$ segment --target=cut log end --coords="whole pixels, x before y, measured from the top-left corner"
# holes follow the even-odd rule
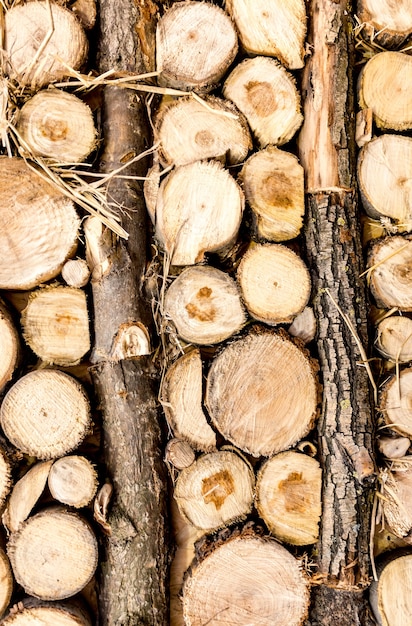
[[[0,299],[0,351],[1,355],[0,366],[0,392],[4,389],[5,385],[11,380],[18,363],[20,355],[20,342],[18,333],[11,316],[5,304]]]
[[[84,457],[77,455],[70,455],[59,459],[54,462],[50,470],[48,477],[48,484],[51,494],[57,501],[75,508],[80,508],[88,505],[96,494],[98,485],[97,477],[97,473],[90,461]]]
[[[398,550],[384,557],[379,565],[379,576],[378,581],[372,582],[369,595],[374,614],[378,624],[386,626],[401,626],[409,622],[412,611],[412,597],[410,591],[412,583],[412,553]]]
[[[394,308],[404,311],[412,311],[412,240],[407,236],[389,236],[374,243],[369,251],[368,260],[368,266],[370,270],[370,288],[378,306],[389,309]]]

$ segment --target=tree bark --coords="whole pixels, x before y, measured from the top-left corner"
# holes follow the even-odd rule
[[[92,370],[96,394],[102,412],[105,460],[108,474],[114,485],[114,499],[109,519],[111,532],[104,544],[99,594],[100,620],[104,626],[146,625],[161,626],[168,623],[166,583],[167,557],[166,532],[166,481],[162,459],[162,442],[157,397],[158,380],[150,357],[134,346],[135,329],[150,329],[151,321],[150,309],[142,294],[143,281],[147,258],[147,233],[146,212],[141,183],[117,178],[109,186],[109,198],[121,206],[121,224],[129,234],[128,240],[120,240],[105,229],[95,242],[102,252],[103,264],[95,268],[92,283],[94,304],[95,342],[92,358],[95,365]],[[99,5],[100,23],[98,64],[100,73],[111,69],[135,74],[143,73],[151,62],[149,58],[156,6],[153,2],[100,0]],[[102,171],[112,171],[148,148],[152,140],[146,114],[146,103],[136,92],[107,86],[103,94],[102,125],[104,142],[100,165]],[[148,164],[144,159],[123,171],[128,175],[145,176]]]
[[[366,368],[358,364],[364,359],[355,336],[343,319],[342,312],[352,325],[363,345],[367,346],[366,309],[365,289],[359,276],[363,269],[357,198],[353,188],[355,177],[353,123],[354,110],[350,28],[347,16],[351,9],[345,0],[312,0],[309,5],[311,24],[309,42],[314,49],[304,71],[303,90],[305,121],[299,139],[300,157],[306,171],[307,192],[306,250],[313,283],[313,305],[318,324],[317,344],[323,383],[323,409],[318,425],[321,463],[323,471],[323,508],[318,549],[318,564],[321,583],[314,593],[310,624],[326,626],[338,622],[343,626],[367,625],[371,623],[363,590],[368,586],[370,577],[369,538],[374,468],[372,460],[372,403]]]

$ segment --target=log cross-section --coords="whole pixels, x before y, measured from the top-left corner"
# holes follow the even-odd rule
[[[308,42],[312,53],[306,64],[303,79],[304,123],[299,138],[299,155],[306,174],[307,214],[305,230],[307,261],[312,277],[314,311],[318,321],[317,346],[323,386],[322,412],[318,425],[320,456],[323,473],[322,514],[318,547],[319,586],[314,590],[311,623],[329,626],[337,622],[346,626],[372,624],[363,592],[370,582],[369,538],[374,469],[372,447],[372,396],[368,382],[366,355],[367,340],[365,288],[360,275],[363,269],[357,198],[354,188],[355,174],[354,143],[353,60],[351,53],[353,46],[349,16],[351,6],[344,0],[311,0],[308,5],[310,22]]]

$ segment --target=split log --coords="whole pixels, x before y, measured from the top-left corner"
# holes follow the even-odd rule
[[[376,349],[387,359],[396,363],[406,363],[412,360],[412,319],[404,316],[391,316],[382,320],[377,327],[375,345]]]
[[[383,485],[381,507],[385,527],[397,537],[406,537],[412,532],[412,473],[410,463],[411,459],[406,458],[392,461],[390,470],[388,470],[382,481]]]
[[[245,117],[232,103],[213,96],[206,96],[201,103],[192,97],[179,98],[161,106],[155,119],[155,140],[160,143],[159,149],[162,160],[167,164],[179,166],[188,164],[198,160],[225,158],[229,164],[236,164],[243,161],[252,147],[251,137]]]
[[[308,613],[309,597],[308,581],[303,572],[300,563],[280,544],[272,540],[245,534],[228,540],[217,547],[192,569],[190,575],[186,578],[183,589],[183,609],[186,626],[198,626],[209,623],[223,623],[243,625],[264,623],[274,625],[302,626]]]
[[[0,393],[11,379],[16,368],[19,362],[21,351],[19,336],[9,311],[0,298],[0,351],[1,355],[0,364]]]
[[[15,578],[27,593],[42,600],[58,600],[70,597],[81,591],[91,579],[96,569],[98,558],[97,540],[89,524],[79,515],[60,508],[54,508],[41,511],[23,523],[18,531],[10,535],[7,551]]]
[[[310,30],[307,42],[313,49],[303,72],[304,123],[298,138],[299,159],[305,170],[307,198],[306,226],[304,230],[307,263],[312,276],[314,313],[319,323],[316,341],[323,384],[322,412],[318,424],[319,458],[323,474],[321,523],[317,552],[318,571],[323,583],[314,589],[310,620],[312,624],[351,626],[355,624],[369,626],[373,623],[368,611],[365,590],[370,580],[370,553],[369,544],[374,473],[372,435],[373,400],[370,393],[367,369],[358,365],[364,357],[358,346],[367,344],[366,292],[361,278],[363,254],[360,238],[359,211],[355,191],[355,158],[353,73],[353,31],[346,0],[310,0],[308,6]],[[356,333],[349,329],[334,301],[346,315]]]
[[[208,373],[205,403],[214,425],[234,445],[255,457],[266,456],[285,450],[307,435],[313,426],[317,415],[318,393],[317,364],[307,353],[293,342],[284,331],[272,332],[262,328],[254,331],[228,345],[214,360]]]
[[[247,59],[237,65],[225,81],[223,88],[223,93],[226,98],[233,101],[246,117],[250,127],[260,146],[264,147],[269,144],[282,145],[288,142],[295,134],[301,125],[303,120],[300,105],[300,96],[293,76],[278,62],[274,59],[263,57],[256,57],[252,59]]]
[[[286,3],[280,0],[269,3],[264,0],[228,0],[226,7],[236,25],[239,32],[239,37],[243,47],[248,53],[277,57],[288,69],[299,69],[303,67],[305,51],[304,44],[306,33],[306,8],[304,0],[296,0]]]
[[[374,139],[363,147],[359,154],[358,161],[358,180],[363,206],[368,215],[376,220],[384,216],[391,218],[403,230],[412,230],[411,189],[412,138],[391,134],[385,134]]]
[[[75,455],[69,455],[61,458],[55,461],[52,466],[48,475],[48,486],[52,497],[62,503],[75,508],[79,508],[87,506],[96,495],[98,484],[96,471],[90,461],[83,456]]]
[[[194,266],[186,269],[177,277],[166,292],[164,303],[164,314],[172,319],[180,337],[189,343],[200,344],[215,344],[223,341],[241,329],[246,322],[246,315],[241,301],[239,289],[235,281],[227,274],[215,268],[208,266]]]
[[[191,265],[202,261],[206,252],[216,252],[230,249],[235,242],[241,222],[244,206],[243,192],[235,181],[218,161],[202,161],[176,168],[162,181],[157,198],[156,211],[156,237],[173,265]]]
[[[406,54],[392,51],[386,51],[374,55],[363,68],[359,78],[359,103],[361,108],[368,108],[372,109],[374,121],[379,129],[390,130],[404,131],[412,128],[412,100],[408,86],[412,77],[412,58]]]
[[[33,154],[50,158],[59,163],[76,163],[84,161],[97,146],[97,134],[94,124],[92,113],[88,105],[74,95],[57,89],[48,89],[39,92],[26,102],[18,113],[16,129]]]
[[[412,597],[410,591],[412,583],[412,553],[403,549],[395,551],[384,556],[377,565],[379,576],[378,581],[373,581],[371,585],[369,597],[378,626],[403,626],[409,622],[412,611]]]
[[[253,318],[259,321],[272,325],[283,323],[290,323],[307,305],[311,291],[311,284],[310,277],[307,267],[299,256],[287,247],[280,244],[259,244],[251,246],[243,257],[238,268],[237,277],[246,307]]]
[[[32,292],[27,305],[23,311],[21,319],[24,337],[27,343],[34,353],[47,363],[63,366],[69,366],[77,364],[90,349],[90,337],[88,312],[85,292],[77,288],[58,286],[53,286]]]
[[[258,237],[276,242],[287,241],[298,236],[303,225],[303,218],[305,210],[304,195],[304,172],[296,157],[290,153],[280,150],[273,146],[269,146],[265,149],[258,151],[247,160],[242,169],[240,176],[242,182],[246,200],[253,212]]]
[[[62,269],[61,274],[63,279],[70,287],[81,288],[87,285],[89,281],[91,273],[87,263],[84,259],[78,258],[76,259],[69,259],[64,265]]]
[[[301,313],[297,315],[292,323],[287,330],[289,334],[301,340],[305,344],[309,343],[315,338],[317,330],[317,321],[312,307],[305,307]]]
[[[271,458],[264,463],[258,474],[256,488],[256,504],[259,515],[265,522],[269,529],[279,540],[295,545],[304,545],[316,543],[319,532],[319,524],[321,513],[321,499],[322,473],[318,461],[311,457],[294,451],[286,451]]]
[[[30,2],[14,6],[5,12],[4,21],[4,48],[6,55],[6,69],[12,79],[16,79],[23,85],[28,85],[33,89],[45,86],[52,82],[60,80],[69,74],[69,68],[77,70],[81,67],[87,57],[88,49],[88,42],[83,29],[80,23],[71,11],[53,2],[42,0],[37,2]]]
[[[13,577],[9,560],[7,556],[4,551],[0,547],[0,579],[1,583],[0,588],[0,617],[3,616],[9,604],[12,595],[13,589]]]
[[[44,369],[31,372],[20,378],[8,391],[0,408],[0,422],[4,432],[13,445],[26,454],[45,460],[61,456],[77,447],[90,429],[90,410],[89,401],[83,388],[75,379],[60,371]]]
[[[22,159],[2,157],[0,159],[0,246],[2,253],[0,260],[0,289],[29,289],[57,275],[65,262],[76,250],[78,233],[80,222],[72,202],[30,169]]]
[[[191,524],[205,532],[209,532],[244,519],[251,511],[253,503],[254,485],[254,474],[251,466],[236,453],[228,450],[222,450],[201,456],[188,468],[182,470],[177,479],[174,490],[174,497],[181,513]]]
[[[371,245],[367,260],[370,278],[370,289],[378,306],[382,308],[396,308],[402,311],[412,311],[412,236],[389,236]]]
[[[158,80],[160,85],[188,91],[207,92],[214,88],[235,59],[238,49],[237,33],[233,24],[229,17],[223,10],[209,2],[185,2],[174,3],[170,9],[158,20],[156,35],[156,55],[157,69],[160,73]]]
[[[158,374],[154,368],[149,343],[152,319],[150,306],[143,295],[143,284],[147,261],[147,216],[140,180],[114,177],[110,183],[110,199],[121,208],[121,224],[130,237],[122,241],[102,227],[95,241],[101,261],[93,266],[92,286],[95,342],[91,358],[94,365],[92,372],[96,398],[101,410],[104,459],[108,477],[113,486],[113,499],[105,524],[111,532],[102,542],[98,592],[99,622],[103,626],[145,624],[164,626],[167,622],[167,573],[168,560],[166,491],[167,487],[158,399]],[[99,0],[98,71],[102,73],[115,70],[135,75],[145,73],[153,48],[152,41],[157,5],[150,0],[140,3],[129,0]],[[107,85],[103,91],[101,114],[103,142],[99,168],[107,173],[124,166],[131,157],[141,154],[153,143],[145,99],[135,91]],[[148,168],[148,161],[141,158],[122,171],[127,176],[144,178]],[[144,350],[140,340],[144,334],[146,338]]]
[[[93,626],[89,613],[80,603],[46,602],[31,598],[27,598],[12,607],[1,623],[5,626],[35,626],[40,623],[44,626]]]
[[[359,20],[361,28],[361,34],[364,39],[371,41],[386,49],[396,49],[401,47],[408,39],[412,33],[412,15],[409,0],[398,0],[394,2],[391,0],[357,0],[356,14]]]
[[[392,375],[381,388],[379,406],[385,423],[396,432],[405,436],[412,436],[412,367],[402,369],[398,374]]]
[[[162,383],[161,390],[161,400],[167,421],[175,437],[181,438],[189,443],[195,450],[210,451],[216,448],[216,435],[208,423],[202,408],[202,364],[199,350],[192,350],[175,361],[168,369]]]
[[[31,512],[44,490],[53,461],[45,461],[36,464],[26,472],[26,474],[15,483],[7,503],[2,519],[3,524],[10,532],[14,532],[18,530],[23,522],[28,518]]]

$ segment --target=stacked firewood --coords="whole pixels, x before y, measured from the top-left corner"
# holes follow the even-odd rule
[[[311,279],[297,243],[304,217],[304,172],[294,152],[293,140],[302,123],[301,100],[294,72],[304,66],[306,23],[305,2],[248,2],[231,0],[224,11],[213,3],[176,2],[158,22],[156,40],[158,84],[188,92],[187,96],[163,99],[154,116],[154,131],[158,154],[145,186],[146,200],[154,225],[155,239],[163,255],[164,274],[159,297],[159,331],[166,347],[161,399],[171,437],[166,450],[166,460],[172,472],[176,549],[171,578],[171,625],[217,623],[224,612],[224,622],[244,624],[264,620],[273,623],[303,624],[309,605],[309,581],[302,571],[302,545],[308,550],[317,541],[321,511],[321,472],[314,445],[304,442],[316,421],[320,396],[316,362],[304,345],[314,338],[316,322],[309,304]]]
[[[86,358],[91,347],[87,285],[90,273],[86,260],[82,259],[80,219],[72,197],[58,184],[50,164],[73,165],[85,161],[98,142],[92,111],[83,100],[63,89],[51,86],[82,66],[87,59],[88,43],[85,29],[92,27],[96,16],[95,3],[79,1],[69,9],[60,4],[43,1],[24,4],[17,3],[4,12],[3,60],[1,81],[2,113],[2,138],[6,154],[0,157],[0,286],[2,297],[0,301],[0,393],[1,397],[0,420],[3,435],[0,450],[0,485],[2,513],[0,612],[4,624],[60,623],[90,626],[93,620],[79,600],[79,593],[92,581],[98,561],[97,525],[93,519],[93,505],[104,522],[96,497],[98,478],[94,463],[98,442],[94,429]]]
[[[411,202],[412,122],[411,110],[412,96],[411,84],[412,60],[409,55],[412,30],[412,10],[408,2],[382,2],[378,5],[368,0],[358,0],[358,48],[362,55],[362,66],[358,82],[358,97],[359,109],[357,126],[358,160],[358,180],[364,211],[364,239],[368,252],[366,276],[372,303],[372,321],[375,327],[375,357],[381,367],[376,369],[381,382],[379,393],[379,433],[378,444],[381,455],[380,490],[378,494],[375,545],[377,560],[376,579],[371,588],[371,601],[378,623],[390,626],[410,622],[412,606],[409,590],[412,578],[412,554],[410,550],[412,529],[412,460],[411,447],[412,427],[411,392],[412,302],[412,206]],[[391,594],[396,589],[396,601]]]

